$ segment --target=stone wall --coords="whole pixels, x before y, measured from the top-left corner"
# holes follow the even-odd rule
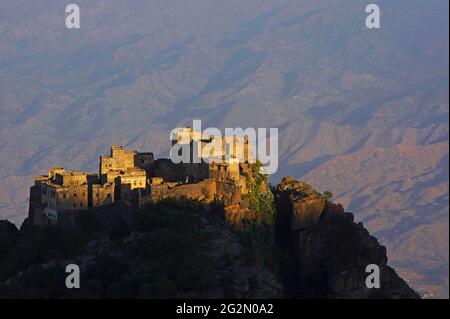
[[[139,153],[135,154],[134,161],[134,166],[137,167],[144,169],[147,173],[148,178],[150,176],[149,173],[154,163],[154,157],[153,153],[147,152],[145,153]]]
[[[126,170],[121,174],[119,176],[119,183],[122,184],[128,184],[130,185],[131,189],[144,188],[146,187],[146,173],[143,169],[137,168],[130,168]]]
[[[56,173],[54,178],[54,182],[59,185],[64,186],[77,186],[88,182],[87,174],[83,172],[64,172],[62,173]]]
[[[92,185],[92,207],[96,207],[113,203],[114,202],[114,198],[115,188],[114,184],[106,184],[102,185],[98,184],[94,184],[96,185]]]
[[[108,172],[112,171],[116,171],[125,170],[128,168],[133,168],[135,163],[135,158],[136,152],[132,151],[125,150],[120,146],[111,146],[111,156],[100,156],[100,162],[99,166],[100,170],[99,175],[103,184],[105,181],[105,176]]]
[[[192,184],[184,184],[176,186],[168,190],[168,196],[176,198],[185,197],[190,199],[199,200],[204,200],[209,201],[213,200],[214,196],[216,192],[216,183],[213,179],[208,179]]]
[[[87,183],[79,186],[71,186],[67,188],[67,190],[62,191],[58,192],[56,210],[61,211],[70,210],[74,210],[87,209],[89,206],[89,191]]]
[[[241,194],[240,187],[238,187],[235,183],[226,181],[221,181],[223,182],[217,182],[216,196],[217,196],[219,200],[221,200],[225,207],[226,206],[236,204],[240,202],[241,200]]]
[[[152,177],[162,177],[165,181],[172,182],[181,182],[185,183],[186,181],[190,182],[194,182],[202,180],[209,178],[209,168],[208,164],[204,163],[183,163],[177,164],[173,163],[170,159],[159,159],[155,161],[151,174]]]

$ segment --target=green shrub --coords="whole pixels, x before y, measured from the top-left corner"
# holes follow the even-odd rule
[[[325,191],[323,194],[324,197],[328,200],[330,200],[334,196],[332,192],[328,191]]]
[[[246,177],[247,187],[249,191],[244,197],[248,199],[251,208],[255,211],[257,216],[254,222],[258,224],[269,225],[273,224],[274,218],[275,207],[274,202],[274,197],[272,192],[269,187],[268,176],[260,173],[259,170],[262,165],[259,161],[251,165],[252,174],[253,178],[251,179],[249,175],[244,174]]]

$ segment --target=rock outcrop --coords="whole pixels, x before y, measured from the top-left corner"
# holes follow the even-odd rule
[[[363,227],[362,223],[355,223],[352,214],[344,211],[342,205],[331,203],[327,198],[316,191],[308,184],[286,177],[277,187],[275,194],[277,211],[277,219],[276,224],[280,243],[290,251],[295,260],[297,275],[297,286],[298,296],[306,298],[403,298],[419,298],[418,294],[408,286],[406,282],[397,275],[394,269],[387,265],[386,249]],[[370,273],[366,273],[366,267],[371,264],[376,264],[380,270],[380,288],[374,288],[370,289],[366,287],[366,278]]]
[[[12,223],[6,220],[0,220],[0,259],[1,259],[7,256],[10,252],[12,248],[19,239],[20,235],[20,233],[16,226]]]
[[[124,203],[116,203],[89,211],[63,224],[44,227],[36,227],[25,222],[20,231],[8,221],[0,221],[0,298],[65,298],[76,297],[99,298],[340,298],[372,299],[377,298],[419,298],[417,294],[387,263],[386,249],[359,223],[355,223],[352,215],[307,184],[290,178],[285,178],[273,189],[269,188],[266,177],[249,170],[245,175],[248,181],[248,192],[236,206],[224,206],[218,202],[208,203],[184,199],[167,199],[136,211]],[[64,285],[65,265],[71,263],[79,264],[83,277],[83,287],[78,292],[68,291]],[[380,287],[369,289],[366,285],[366,266],[376,264],[380,271]]]

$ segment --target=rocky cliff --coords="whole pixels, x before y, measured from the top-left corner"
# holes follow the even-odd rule
[[[342,205],[333,203],[306,183],[294,180],[288,177],[283,179],[276,189],[277,224],[278,238],[281,246],[287,248],[292,253],[295,260],[297,276],[297,285],[294,289],[299,296],[307,298],[354,298],[363,299],[386,298],[418,298],[417,293],[409,287],[407,283],[397,275],[394,269],[387,265],[388,260],[385,247],[379,244],[377,239],[369,234],[360,222],[355,224],[353,214],[344,211]],[[378,265],[380,272],[380,288],[367,288],[365,282],[370,272],[366,273],[366,267],[371,264]]]

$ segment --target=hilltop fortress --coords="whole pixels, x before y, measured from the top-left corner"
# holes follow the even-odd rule
[[[232,232],[223,230],[215,218],[208,221],[207,214],[224,216],[228,224],[238,229],[253,230],[245,238],[249,240],[253,251],[256,242],[262,250],[250,258],[264,262],[266,256],[277,262],[289,259],[289,263],[280,263],[290,278],[289,287],[294,297],[315,298],[418,298],[417,294],[387,264],[386,249],[359,223],[355,223],[353,214],[346,212],[342,205],[334,203],[306,183],[285,176],[275,188],[269,188],[266,175],[260,171],[262,161],[253,166],[252,152],[253,144],[237,136],[205,136],[195,130],[184,128],[173,139],[170,159],[155,159],[152,153],[144,153],[127,150],[120,146],[112,146],[109,156],[101,156],[98,174],[66,171],[62,168],[51,168],[46,176],[38,176],[30,190],[30,211],[23,230],[26,235],[29,224],[37,226],[57,225],[68,240],[86,238],[83,259],[91,260],[92,254],[96,252],[101,256],[123,256],[130,266],[148,262],[148,251],[154,251],[152,258],[159,254],[157,250],[151,249],[142,254],[136,245],[147,244],[151,233],[161,237],[161,232],[143,232],[140,227],[155,221],[155,230],[165,226],[172,233],[180,231],[177,227],[194,227],[194,231],[208,233],[212,230],[219,230],[214,245],[205,245],[205,249],[213,250],[219,264],[223,264],[223,256],[229,253],[228,246],[239,243],[239,237],[231,237]],[[166,221],[149,213],[136,214],[145,205],[160,201],[166,198],[186,198],[214,204],[202,206],[202,211],[197,210],[187,202],[161,204],[161,214],[176,212],[179,203],[182,210],[194,217],[188,225],[183,222],[176,227],[170,225],[175,221],[169,215]],[[371,289],[367,284],[367,265],[377,265],[383,277],[383,284],[380,289]],[[134,245],[117,245],[114,238],[125,238]],[[234,259],[248,255],[246,251],[236,247]],[[28,254],[30,247],[23,243],[21,252]],[[52,234],[44,243],[55,238],[66,238]],[[252,263],[250,267],[261,269],[261,265]],[[187,156],[190,162],[176,161]],[[223,146],[218,148],[209,148],[213,143]],[[249,287],[245,286],[244,296],[248,296]],[[20,263],[22,259],[14,257],[13,261]],[[228,239],[230,244],[224,244],[223,238]],[[221,265],[217,273],[224,272]],[[6,285],[6,292],[12,290]],[[278,254],[274,248],[281,249]],[[270,226],[261,228],[257,225]]]
[[[176,163],[170,158],[155,159],[153,153],[126,150],[121,146],[112,146],[110,156],[100,156],[99,170],[98,174],[82,172],[71,172],[59,167],[49,169],[48,174],[37,176],[34,185],[30,189],[29,222],[34,225],[46,225],[59,223],[88,211],[95,211],[95,208],[104,207],[111,209],[118,203],[125,204],[136,210],[143,205],[158,201],[165,198],[186,198],[210,202],[215,200],[221,202],[225,208],[227,218],[231,223],[242,210],[252,211],[248,208],[248,202],[241,196],[248,193],[247,179],[251,174],[251,165],[254,161],[253,146],[246,138],[234,136],[206,136],[190,128],[184,128],[173,137],[171,146],[188,147],[190,158],[199,158],[196,162]],[[219,144],[224,147],[213,148],[204,146]],[[206,152],[199,152],[197,147],[199,143]]]

